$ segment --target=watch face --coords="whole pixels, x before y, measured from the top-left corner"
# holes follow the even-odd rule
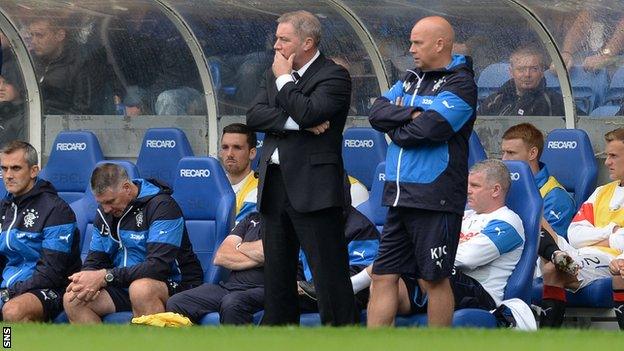
[[[112,282],[114,278],[114,277],[111,273],[107,273],[105,276],[105,280],[108,282]]]

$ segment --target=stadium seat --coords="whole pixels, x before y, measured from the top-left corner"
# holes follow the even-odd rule
[[[372,222],[376,225],[377,229],[381,232],[387,215],[387,207],[382,206],[382,200],[385,177],[385,162],[380,162],[375,169],[375,176],[369,199],[358,206],[357,210],[363,214]]]
[[[469,147],[468,164],[468,168],[471,168],[474,164],[486,159],[488,158],[485,151],[478,136],[474,130],[469,139]]]
[[[163,181],[169,185],[173,186],[178,163],[181,158],[194,155],[189,142],[183,131],[177,128],[153,128],[147,130],[143,139],[142,144],[137,161],[137,166],[142,177],[147,178],[155,178]]]
[[[555,129],[549,133],[545,141],[545,147],[540,160],[546,164],[551,175],[555,176],[560,183],[570,192],[574,199],[578,209],[583,202],[588,198],[595,189],[598,171],[594,154],[589,137],[585,131],[578,129]]]
[[[568,291],[566,293],[567,307],[601,308],[613,308],[613,295],[612,282],[611,278],[602,278],[595,281],[591,284],[581,289],[575,293]],[[533,284],[532,303],[535,305],[540,305],[542,300],[543,282],[542,278],[536,278]]]
[[[381,133],[371,128],[353,127],[344,131],[342,153],[344,161],[344,166],[348,174],[356,178],[366,186],[370,190],[374,181],[375,169],[378,164],[385,160],[387,149],[387,142],[383,133]]]
[[[488,66],[482,71],[477,81],[478,91],[478,100],[481,102],[491,94],[499,90],[499,89],[504,83],[510,79],[510,64],[505,62],[506,63],[495,63]]]
[[[618,105],[604,105],[596,108],[591,112],[590,116],[593,117],[611,117],[616,116],[616,115],[622,107]]]
[[[39,176],[51,182],[58,192],[59,196],[69,203],[80,199],[84,194],[85,190],[88,186],[91,173],[96,163],[104,159],[100,145],[94,133],[87,131],[65,131],[59,133],[51,147],[49,159]]]
[[[589,114],[600,101],[603,97],[607,88],[608,80],[608,75],[605,69],[601,69],[594,72],[585,71],[581,66],[574,66],[570,71],[570,79],[576,104],[579,109]]]
[[[199,324],[201,325],[210,326],[217,326],[221,324],[220,321],[220,314],[217,312],[213,312],[205,315],[201,320]],[[255,313],[253,317],[252,323],[256,325],[259,325],[262,319],[264,312],[265,311],[261,311],[256,313]]]
[[[189,236],[195,252],[201,262],[204,273],[204,282],[217,283],[225,272],[212,264],[213,255],[229,232],[234,222],[235,200],[235,195],[222,167],[217,159],[210,157],[185,157],[180,160],[174,184],[175,191],[173,196],[180,206],[182,210]]]
[[[611,79],[611,83],[605,97],[604,102],[606,104],[610,104],[620,106],[624,101],[624,67],[619,67],[615,72]]]
[[[71,203],[70,205],[75,214],[78,228],[81,235],[81,257],[83,261],[88,253],[91,239],[91,230],[98,206],[93,194],[89,186],[88,185],[82,198]],[[125,168],[130,178],[133,179],[139,178],[139,172],[137,166],[132,163],[133,162],[122,160],[106,160],[98,163],[96,166],[103,163],[113,163],[121,166]]]
[[[532,292],[532,281],[537,255],[540,221],[542,214],[542,199],[536,186],[531,170],[525,162],[519,161],[504,161],[509,169],[512,181],[512,185],[507,197],[507,206],[519,215],[522,220],[525,232],[525,241],[523,253],[512,274],[509,278],[505,289],[504,300],[518,297],[530,305]],[[497,326],[496,320],[493,315],[485,311],[476,309],[455,310],[453,321],[453,326],[464,326],[490,328]],[[424,313],[410,316],[397,316],[396,321],[396,326],[426,325],[427,318]]]
[[[260,157],[264,139],[265,135],[264,133],[260,132],[256,132],[257,141],[256,146],[256,157],[253,159],[252,164],[252,168],[253,170],[257,170],[258,164]]]
[[[3,182],[2,172],[0,169],[0,199],[3,199],[7,194],[7,192]]]

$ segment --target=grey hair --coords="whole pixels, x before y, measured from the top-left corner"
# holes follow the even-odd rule
[[[500,184],[502,189],[503,194],[507,194],[508,191],[511,185],[511,180],[509,170],[506,166],[503,161],[498,160],[494,159],[488,159],[477,163],[472,166],[469,173],[483,173],[485,176],[487,182],[491,184]]]
[[[119,188],[122,183],[130,180],[127,171],[122,167],[113,163],[104,163],[97,166],[92,173],[90,181],[91,190],[96,195],[102,195],[106,190],[111,189],[115,190]]]
[[[304,10],[298,10],[300,11],[289,12],[282,15],[277,19],[277,23],[288,23],[292,24],[298,37],[303,40],[309,36],[314,41],[315,47],[319,45],[321,38],[321,25],[319,19],[313,14]]]
[[[13,141],[9,142],[3,146],[0,150],[0,154],[11,154],[18,150],[23,150],[24,152],[25,159],[29,167],[31,167],[38,164],[38,155],[36,149],[30,144],[24,141],[18,140]]]

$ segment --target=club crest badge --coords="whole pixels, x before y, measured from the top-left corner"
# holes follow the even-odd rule
[[[39,218],[38,213],[36,210],[32,209],[28,209],[25,211],[21,213],[24,215],[24,225],[26,228],[30,228],[34,226],[35,222],[35,220]]]
[[[135,219],[137,227],[141,227],[143,223],[144,219],[143,213],[142,211],[138,211],[138,213],[136,215]]]
[[[446,81],[446,77],[443,77],[435,81],[434,85],[432,89],[433,92],[435,92],[440,89],[440,88]]]

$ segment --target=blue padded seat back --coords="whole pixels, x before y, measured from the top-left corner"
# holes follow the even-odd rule
[[[380,162],[375,169],[375,176],[370,195],[368,200],[358,206],[357,209],[376,225],[377,229],[381,232],[385,221],[388,209],[387,207],[382,205],[382,199],[385,180],[385,162]]]
[[[507,196],[506,205],[512,210],[518,214],[522,221],[525,233],[525,242],[523,251],[521,257],[512,274],[508,280],[503,299],[520,298],[530,305],[531,297],[531,288],[537,254],[539,235],[540,221],[542,214],[542,199],[528,164],[522,161],[504,161],[509,170],[512,182]]]
[[[495,63],[488,66],[482,71],[477,81],[478,91],[478,100],[481,101],[491,94],[499,90],[499,89],[510,77],[509,71],[510,67],[509,63],[504,62],[502,63]]]
[[[47,163],[41,172],[40,177],[49,181],[54,185],[60,197],[70,203],[81,198],[89,183],[91,173],[96,163],[104,159],[100,145],[95,134],[89,131],[65,131],[59,133],[51,147],[49,159]]]
[[[604,105],[596,108],[591,112],[590,116],[593,117],[610,117],[614,116],[618,113],[622,106],[618,105]]]
[[[216,225],[215,221],[186,220],[186,226],[189,234],[189,238],[193,247],[193,249],[201,264],[204,274],[205,281],[210,277],[212,266],[213,258],[217,248],[214,243],[217,242],[216,231]]]
[[[194,155],[189,142],[184,132],[177,128],[153,128],[147,130],[143,139],[137,162],[137,166],[143,178],[155,178],[163,181],[169,185],[173,186],[178,163],[182,157]]]
[[[595,190],[598,172],[593,149],[589,137],[585,131],[578,129],[555,129],[549,133],[546,139],[542,156],[540,160],[546,164],[551,175],[555,176],[557,179],[573,196],[578,209],[582,204],[591,194]]]
[[[370,190],[374,181],[375,169],[379,163],[385,161],[386,154],[388,146],[384,134],[377,131],[371,128],[353,127],[348,129],[344,132],[342,152],[344,162],[344,166],[348,174],[357,179],[361,182]]]
[[[80,251],[83,262],[88,253],[90,244],[93,225],[98,205],[89,185],[85,190],[84,195],[78,200],[71,203],[70,206],[73,210],[75,214],[78,228],[81,234],[81,242]],[[132,179],[140,178],[138,169],[134,163],[124,160],[106,160],[97,163],[96,166],[103,163],[113,163],[124,167],[128,173],[128,176]]]
[[[468,164],[468,168],[472,167],[474,164],[486,159],[487,159],[487,155],[477,134],[474,130],[469,139],[469,147]]]
[[[228,179],[218,160],[211,157],[184,157],[179,161],[174,187],[175,191],[173,196],[181,208],[188,227],[189,235],[193,240],[194,251],[200,249],[204,252],[198,252],[198,256],[203,257],[202,265],[205,273],[205,282],[217,283],[219,276],[223,271],[212,265],[212,255],[227,235],[234,222],[235,196]]]
[[[619,67],[615,72],[612,77],[610,86],[606,94],[605,103],[617,105],[619,107],[624,101],[624,67]]]

